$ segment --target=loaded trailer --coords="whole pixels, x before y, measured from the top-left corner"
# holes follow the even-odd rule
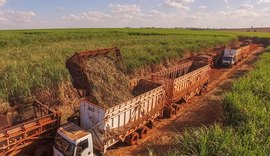
[[[162,116],[165,100],[165,91],[162,84],[157,83],[142,79],[132,83],[130,89],[133,96],[125,102],[121,103],[117,103],[112,107],[103,107],[97,103],[96,104],[90,90],[91,88],[89,77],[87,72],[86,61],[96,57],[107,57],[114,61],[115,65],[123,72],[122,63],[122,57],[119,49],[115,47],[114,48],[102,49],[98,50],[75,53],[71,58],[67,60],[66,65],[71,75],[73,87],[77,89],[78,93],[81,98],[80,103],[80,107],[76,116],[76,114],[71,118],[70,122],[60,127],[57,132],[53,148],[55,156],[72,155],[72,156],[79,155],[88,155],[92,156],[96,153],[106,153],[106,150],[118,142],[125,142],[131,145],[138,143],[138,139],[143,138],[147,135],[148,130],[152,128],[153,121],[158,117]]]
[[[210,71],[211,69],[210,64],[198,63],[193,62],[191,61],[187,61],[187,62],[171,68],[152,74],[151,79],[154,82],[158,83],[163,84],[166,92],[166,101],[164,109],[164,115],[168,117],[170,117],[175,114],[180,108],[180,104],[178,103],[182,100],[186,101],[186,102],[191,98],[196,95],[199,95],[206,91],[208,83],[210,76]]]
[[[7,112],[7,115],[10,119],[9,125],[4,128],[0,131],[0,155],[41,155],[45,153],[49,154],[48,147],[43,147],[42,143],[44,140],[47,144],[48,140],[52,142],[56,132],[60,125],[61,113],[50,109],[39,101],[35,100],[35,101],[30,102],[21,106],[17,107],[11,111]],[[32,147],[33,150],[27,151],[26,147],[28,146]]]
[[[102,153],[106,153],[107,149],[118,142],[125,142],[131,145],[137,144],[140,138],[144,138],[147,134],[148,130],[152,128],[153,122],[157,117],[162,116],[164,106],[165,94],[163,87],[163,85],[151,82],[147,80],[139,80],[137,84],[133,88],[132,93],[137,96],[125,102],[110,108],[103,108],[89,101],[87,97],[81,100],[79,114],[79,125],[72,123],[68,123],[60,127],[57,132],[54,145],[54,156],[75,155],[94,155],[94,152]]]

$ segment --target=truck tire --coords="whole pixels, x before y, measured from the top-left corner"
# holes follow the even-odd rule
[[[126,142],[131,145],[137,145],[138,143],[139,138],[139,134],[136,132],[134,132],[128,136],[125,141]]]
[[[176,114],[175,112],[176,115],[177,113],[178,112],[180,111],[180,106],[179,105],[175,107]]]
[[[205,84],[200,90],[199,95],[198,93],[199,96],[204,95],[207,91],[207,86]]]
[[[147,135],[149,128],[147,126],[143,126],[140,131],[140,138],[145,138]]]
[[[174,116],[175,114],[176,116],[176,110],[173,108],[170,113],[170,118]]]
[[[166,106],[163,113],[164,117],[169,118],[173,117],[176,113],[175,108],[171,107],[173,108],[168,108]]]
[[[43,145],[39,147],[35,150],[35,156],[51,156],[52,154],[52,150],[49,146]]]
[[[175,109],[175,114],[177,114],[180,110],[180,105],[178,104],[173,104],[173,108]]]

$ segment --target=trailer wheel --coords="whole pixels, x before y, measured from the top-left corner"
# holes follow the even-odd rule
[[[140,131],[140,138],[145,138],[147,135],[148,131],[148,127],[147,126],[143,126]]]
[[[180,110],[180,105],[178,104],[173,104],[173,108],[175,109],[175,114],[177,114]]]
[[[176,110],[173,108],[172,108],[169,115],[169,118],[173,117],[176,113]]]
[[[137,145],[138,143],[139,138],[139,134],[137,132],[133,132],[131,135],[126,138],[125,142],[126,142],[131,145]]]
[[[154,125],[152,121],[150,121],[145,125],[150,129],[152,129]]]
[[[180,111],[180,106],[178,106],[175,108],[176,112],[176,113]]]
[[[199,93],[199,97],[201,95],[204,95],[205,94],[207,90],[206,86],[203,86],[200,91]]]

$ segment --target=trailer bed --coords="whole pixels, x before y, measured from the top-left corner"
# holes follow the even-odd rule
[[[175,103],[183,99],[183,100],[187,101],[192,97],[197,94],[199,94],[202,89],[206,87],[209,79],[209,72],[211,68],[209,64],[193,63],[195,62],[190,61],[185,63],[184,63],[169,69],[156,73],[152,74],[152,78],[151,78],[153,82],[164,84],[164,85],[166,92],[166,106],[169,110],[170,111]]]
[[[31,114],[30,117],[24,116],[25,120],[20,120],[23,122],[22,123],[2,129],[0,132],[0,155],[12,155],[26,146],[37,140],[45,138],[53,138],[55,133],[57,129],[60,125],[60,116],[61,114],[50,109],[41,103],[37,101],[35,101],[25,105],[20,109],[27,107],[31,108],[32,105],[32,109],[25,112],[27,115]]]
[[[165,97],[165,92],[162,85],[145,80],[140,80],[136,86],[135,85],[132,92],[137,96],[123,103],[111,108],[107,109],[101,107],[90,102],[86,99],[81,101],[80,116],[84,120],[81,120],[81,127],[84,129],[90,129],[93,135],[93,139],[95,148],[102,152],[105,152],[107,148],[119,141],[125,141],[125,138],[135,131],[149,122],[154,120],[157,117],[162,115],[164,105]]]

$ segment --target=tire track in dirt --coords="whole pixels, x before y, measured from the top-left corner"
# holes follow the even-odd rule
[[[259,55],[260,55],[264,48],[260,47],[252,51],[252,54],[232,68],[211,69],[211,76],[208,88],[208,92],[205,95],[193,97],[189,102],[182,105],[181,109],[177,115],[169,119],[165,119],[157,120],[154,125],[154,128],[150,130],[147,137],[139,141],[139,145],[131,146],[126,145],[128,144],[120,143],[118,144],[108,151],[107,155],[115,155],[119,156],[132,155],[147,155],[149,151],[149,148],[159,155],[162,155],[163,152],[170,149],[170,143],[174,140],[175,133],[179,133],[183,132],[186,128],[194,128],[204,126],[211,125],[215,123],[220,123],[224,120],[223,107],[221,101],[222,96],[224,92],[230,90],[233,82],[232,81],[253,69],[252,63],[256,61]]]

